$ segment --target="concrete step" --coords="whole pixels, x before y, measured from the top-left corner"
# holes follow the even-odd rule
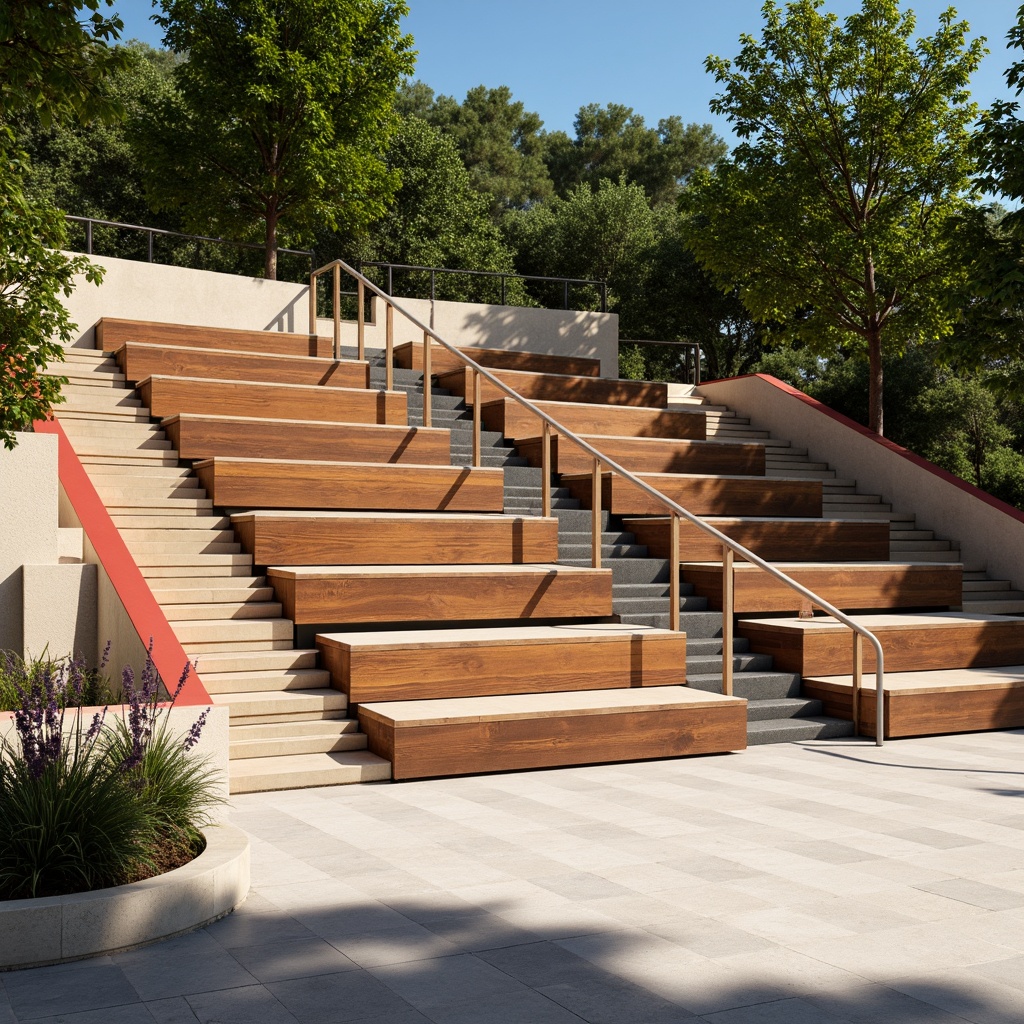
[[[123,536],[134,532],[145,533],[159,531],[166,535],[167,531],[176,532],[184,532],[227,531],[231,524],[229,517],[208,516],[162,515],[132,515],[120,514],[111,517]]]
[[[230,722],[232,729],[237,724],[266,724],[279,721],[300,721],[299,716],[305,716],[305,720],[322,720],[326,715],[343,716],[348,706],[347,699],[344,694],[332,688],[310,690],[238,692],[223,694],[210,694],[214,704],[229,706]]]
[[[201,677],[207,690],[211,695],[215,694],[273,692],[282,692],[294,690],[326,689],[331,686],[330,674],[325,670],[313,668],[301,668],[285,671],[253,671],[229,673],[204,673]]]
[[[175,603],[164,606],[165,615],[170,623],[195,622],[213,620],[248,620],[281,618],[283,611],[281,604],[271,600],[236,602],[214,602],[193,604]]]
[[[242,758],[231,762],[230,791],[234,793],[254,792],[383,781],[391,778],[391,763],[365,750],[301,754],[275,757]]]
[[[238,651],[204,654],[199,663],[198,668],[203,678],[209,673],[215,674],[226,673],[273,671],[286,671],[316,668],[318,652],[314,649],[293,649],[270,651]]]
[[[268,725],[235,726],[231,729],[229,755],[232,760],[252,758],[267,758],[301,754],[308,754],[367,749],[367,736],[359,731],[357,722],[353,720],[327,720],[297,724],[283,723]]]
[[[760,722],[777,721],[781,719],[802,719],[822,716],[822,701],[802,698],[780,698],[748,701],[748,724],[755,721]]]
[[[748,721],[747,740],[748,746],[816,739],[827,739],[853,736],[853,722],[818,715],[805,718],[777,719],[762,721]]]
[[[197,621],[175,621],[174,631],[181,644],[188,650],[223,650],[226,644],[240,645],[251,641],[292,640],[293,626],[291,621],[283,618],[269,619],[239,619],[220,618]],[[210,648],[209,644],[218,644],[218,648]]]

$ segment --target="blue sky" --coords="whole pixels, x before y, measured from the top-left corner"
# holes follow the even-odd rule
[[[660,118],[678,113],[684,121],[708,122],[729,139],[728,123],[709,114],[708,102],[718,89],[702,65],[707,54],[732,57],[739,51],[739,34],[760,32],[762,0],[649,0],[633,5],[614,0],[518,0],[511,5],[488,0],[409,0],[410,11],[405,27],[414,37],[419,54],[416,75],[438,92],[462,98],[470,87],[508,85],[516,98],[541,116],[547,128],[571,131],[575,113],[583,104],[616,102],[631,106],[653,125]],[[973,35],[985,35],[990,52],[972,82],[973,96],[983,106],[1008,94],[1003,76],[1010,59],[1004,37],[1015,20],[1020,0],[976,0],[959,6],[960,15],[970,22]],[[136,37],[159,46],[161,33],[149,20],[151,0],[114,0],[125,23],[125,38]],[[936,0],[905,1],[902,7],[916,11],[919,34],[932,34],[947,3]],[[858,0],[826,0],[826,8],[842,17],[861,6]]]

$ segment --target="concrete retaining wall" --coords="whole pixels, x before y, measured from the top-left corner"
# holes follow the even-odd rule
[[[712,402],[723,404],[750,418],[753,427],[770,430],[772,436],[806,446],[812,461],[828,462],[840,477],[853,479],[892,504],[895,511],[915,513],[920,528],[933,530],[939,537],[957,542],[966,568],[983,569],[996,578],[1011,580],[1016,588],[1024,588],[1024,514],[914,454],[873,433],[795,389],[767,375],[752,375],[703,384],[695,390]]]

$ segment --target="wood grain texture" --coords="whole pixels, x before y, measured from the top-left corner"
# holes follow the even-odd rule
[[[235,508],[303,509],[499,512],[503,509],[503,474],[501,469],[442,466],[412,466],[401,464],[377,464],[217,458],[197,463],[194,467],[201,484],[216,506]]]
[[[664,437],[702,440],[706,438],[706,413],[697,411],[682,411],[626,406],[609,406],[540,401],[533,403],[573,433],[628,437]],[[538,417],[511,398],[505,397],[482,404],[481,416],[487,429],[500,431],[513,440],[536,437],[540,431]]]
[[[862,610],[912,608],[944,608],[961,604],[962,567],[937,564],[865,564],[807,566],[782,565],[778,566],[792,578],[842,610]],[[735,575],[735,612],[740,613],[767,612],[799,612],[801,597],[781,581],[748,564],[737,564]],[[682,566],[682,580],[693,585],[697,595],[707,597],[711,608],[722,609],[722,573],[720,565],[687,563]]]
[[[600,360],[596,358],[545,354],[516,350],[505,350],[474,347],[459,347],[461,351],[481,365],[490,368],[508,369],[580,376],[600,377]],[[423,344],[410,342],[394,347],[395,366],[423,371]],[[442,346],[435,343],[431,348],[431,366],[434,374],[462,368],[466,365]]]
[[[538,566],[535,572],[508,573],[500,569],[469,575],[455,575],[440,565],[434,573],[392,574],[341,572],[304,577],[279,568],[268,568],[267,576],[284,608],[285,616],[298,624],[341,624],[403,622],[477,622],[540,619],[598,618],[611,615],[611,570],[567,571],[553,567]]]
[[[801,519],[708,519],[709,524],[768,561],[883,561],[888,559],[890,539],[888,522],[880,521]],[[682,560],[687,562],[722,561],[722,548],[718,541],[693,524],[680,521],[680,550]],[[670,536],[668,518],[625,519],[624,528],[637,536],[637,542],[648,546],[653,557],[669,558]]]
[[[822,486],[819,480],[672,474],[636,474],[694,515],[783,516],[820,518],[822,511]],[[667,512],[663,504],[617,474],[603,473],[601,507],[619,515],[658,515]],[[592,482],[590,474],[562,474],[561,481],[586,508],[592,507]]]
[[[900,738],[1024,727],[1024,680],[1015,685],[982,689],[969,688],[939,693],[886,693],[884,698],[886,727],[885,738]],[[805,681],[801,688],[802,696],[823,701],[824,713],[851,720],[851,688],[825,685],[819,681]],[[876,696],[873,689],[863,689],[861,693],[860,707],[861,735],[875,737]]]
[[[959,625],[914,625],[896,628],[866,623],[882,644],[886,672],[902,672],[1024,664],[1024,621],[1017,619],[966,621]],[[749,639],[752,651],[772,655],[776,668],[804,675],[846,675],[852,673],[852,641],[848,630],[833,629],[809,633],[775,624],[740,621],[736,633]],[[864,672],[874,672],[876,659],[873,646],[864,644]]]
[[[136,382],[153,375],[158,375],[297,384],[326,387],[365,388],[369,387],[369,365],[367,361],[321,359],[306,357],[212,349],[198,349],[180,346],[162,346],[128,342],[117,350],[117,360],[128,381]]]
[[[594,435],[580,435],[583,439],[633,473],[700,473],[765,476],[765,453],[763,444],[655,438],[640,438]],[[582,474],[590,470],[593,458],[576,444],[556,435],[551,442],[553,472],[565,474]],[[516,439],[516,446],[520,455],[528,459],[532,466],[541,466],[541,437]]]
[[[128,341],[157,345],[185,346],[200,349],[212,348],[259,353],[275,353],[292,356],[309,356],[329,358],[333,355],[333,339],[325,337],[314,337],[308,334],[193,326],[104,317],[96,325],[96,347],[108,352],[115,352]]]
[[[668,402],[668,384],[578,376],[569,376],[495,369],[493,375],[517,393],[532,401],[539,400],[663,408]],[[437,374],[438,385],[464,398],[469,406],[473,402],[472,369],[464,368]],[[481,385],[481,403],[506,397],[497,387],[485,380]]]
[[[182,459],[204,459],[229,456],[268,459],[305,459],[443,465],[450,465],[450,434],[449,430],[376,424],[330,423],[293,420],[208,416],[187,413],[165,419],[161,424]]]
[[[440,564],[511,564],[556,562],[558,554],[558,524],[555,518],[497,516],[463,517],[421,516],[395,517],[376,514],[356,517],[308,516],[270,516],[255,513],[233,517],[233,524],[243,546],[258,565]]]
[[[685,634],[634,634],[630,636],[509,644],[499,640],[443,647],[402,647],[390,650],[362,650],[330,637],[317,636],[322,666],[331,672],[333,685],[347,694],[352,703],[387,701],[674,685],[685,684]]]
[[[675,757],[746,749],[746,709],[743,701],[721,706],[573,717],[543,716],[534,719],[392,729],[360,711],[360,727],[367,733],[370,749],[392,761],[394,779],[402,779]]]
[[[405,393],[250,382],[239,382],[160,376],[153,376],[139,383],[138,389],[143,403],[154,417],[161,419],[184,413],[333,422],[380,423],[407,425],[407,401]]]

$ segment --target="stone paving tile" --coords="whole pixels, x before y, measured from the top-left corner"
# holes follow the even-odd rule
[[[973,880],[960,878],[956,878],[934,883],[917,885],[921,889],[987,910],[994,911],[1024,907],[1024,893],[1016,892]]]
[[[0,976],[11,1008],[17,1020],[28,1020],[63,1013],[74,1013],[115,1007],[139,1002],[140,994],[131,983],[122,968],[108,957],[102,957],[97,959],[5,973]]]
[[[147,1006],[142,1001],[121,1006],[90,1010],[74,1013],[63,1012],[53,1016],[38,1018],[32,1018],[35,1024],[154,1024],[155,1018]]]
[[[260,984],[237,989],[208,992],[187,997],[188,1004],[200,1024],[272,1024],[300,1024],[299,1019],[289,1012],[267,988]]]
[[[331,1024],[352,1020],[361,1021],[374,1018],[412,1024],[417,1021],[428,1021],[412,1005],[367,971],[322,975],[312,978],[274,983],[268,986],[269,991],[302,1024]]]

